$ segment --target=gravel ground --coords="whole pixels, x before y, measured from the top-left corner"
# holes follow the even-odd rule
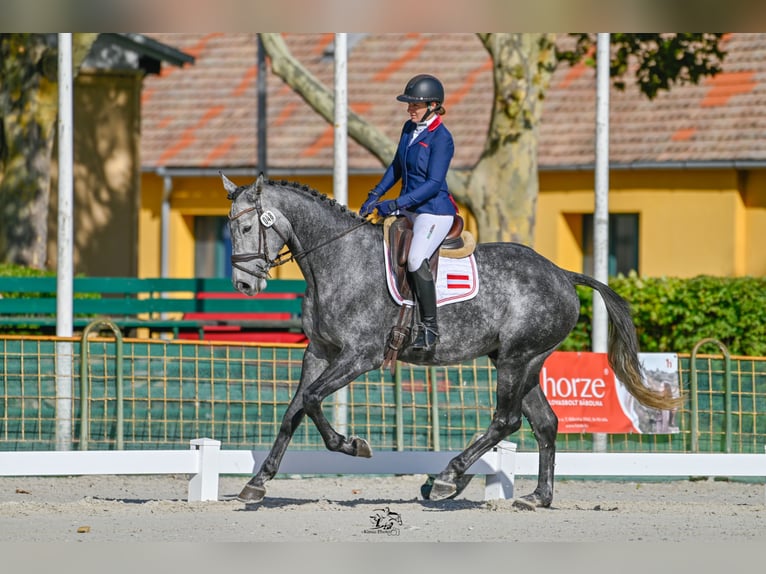
[[[186,502],[188,476],[0,477],[0,542],[282,542],[609,542],[649,541],[654,542],[766,542],[766,487],[762,484],[707,480],[695,481],[637,482],[558,480],[551,509],[519,510],[508,501],[483,501],[483,478],[477,477],[460,497],[452,501],[434,502],[421,500],[418,492],[424,476],[371,477],[351,476],[324,478],[279,478],[269,482],[266,500],[257,505],[245,505],[233,499],[248,477],[221,477],[219,502]],[[535,487],[532,480],[516,477],[516,493],[525,495]]]
[[[166,476],[0,477],[0,572],[56,572],[141,574],[145,572],[221,573],[281,571],[337,574],[387,570],[399,574],[414,572],[466,572],[504,569],[572,574],[706,573],[761,571],[766,561],[766,501],[764,484],[707,480],[658,482],[557,481],[553,508],[521,511],[509,501],[484,502],[482,477],[477,477],[458,499],[437,503],[418,498],[423,476],[369,477],[278,478],[270,482],[266,500],[257,505],[245,505],[233,499],[248,477],[221,477],[218,502],[187,503],[188,476]],[[533,481],[517,476],[516,492],[523,495],[534,489]]]

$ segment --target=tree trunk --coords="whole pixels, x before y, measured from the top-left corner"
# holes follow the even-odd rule
[[[465,195],[456,197],[467,204],[476,218],[482,241],[511,241],[533,245],[538,183],[537,150],[543,99],[555,66],[555,34],[481,34],[480,38],[494,61],[493,74],[495,96],[488,135],[480,160],[471,172]]]
[[[0,39],[0,161],[3,167],[0,176],[0,260],[43,269],[47,259],[47,219],[49,204],[51,157],[56,128],[58,101],[57,47],[55,34],[1,34]],[[77,70],[98,34],[74,34],[73,65]]]

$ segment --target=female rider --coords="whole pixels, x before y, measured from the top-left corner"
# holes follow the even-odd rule
[[[413,222],[413,236],[408,255],[407,267],[420,312],[420,323],[412,348],[429,351],[439,338],[436,311],[436,296],[435,283],[428,264],[430,258],[448,234],[457,211],[456,205],[448,190],[446,176],[454,151],[453,137],[440,118],[446,113],[443,106],[444,90],[440,81],[432,75],[421,74],[410,79],[401,95],[397,96],[398,101],[406,102],[410,119],[404,124],[396,154],[380,181],[370,192],[359,213],[364,217],[376,208],[381,216],[400,215],[408,217]],[[395,199],[378,201],[400,179],[402,183],[400,195]]]

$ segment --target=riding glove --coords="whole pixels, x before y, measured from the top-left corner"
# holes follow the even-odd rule
[[[399,210],[399,207],[396,200],[387,200],[378,204],[377,207],[378,212],[382,217],[386,217],[395,213]]]
[[[380,196],[370,194],[367,199],[360,208],[359,213],[360,216],[365,217],[373,212],[375,208],[375,204]]]

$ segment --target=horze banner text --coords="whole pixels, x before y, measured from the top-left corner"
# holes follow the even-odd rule
[[[617,380],[608,362],[607,354],[601,353],[556,352],[547,359],[541,372],[540,383],[545,394],[559,420],[558,432],[563,433],[636,433],[659,434],[679,432],[675,419],[675,411],[664,411],[643,406],[629,394],[621,382]],[[664,353],[640,353],[639,358],[644,368],[646,385],[662,393],[667,393],[675,397],[679,396],[678,358],[676,354]]]

